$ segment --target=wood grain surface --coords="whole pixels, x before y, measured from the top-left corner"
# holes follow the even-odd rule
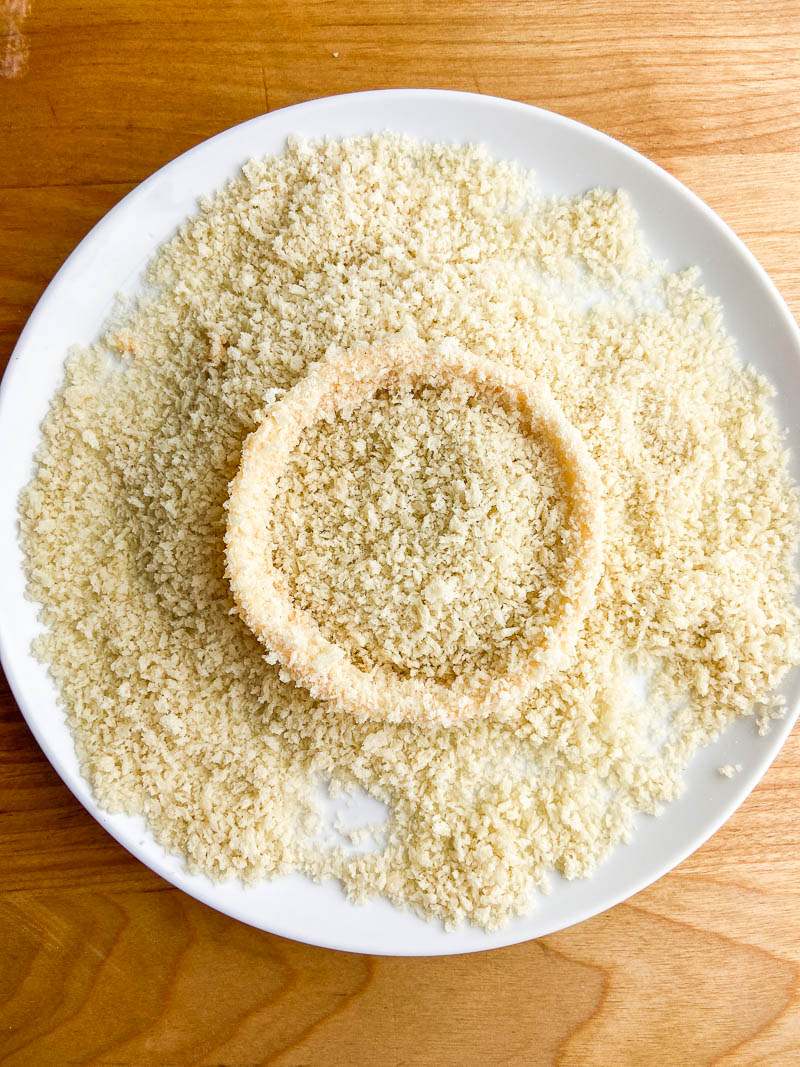
[[[168,886],[122,850],[74,800],[38,751],[5,684],[0,689],[0,1062],[7,1065],[112,1064],[448,1065],[493,1064],[799,1064],[800,1058],[800,865],[797,825],[800,737],[796,731],[761,784],[726,826],[679,868],[625,904],[558,935],[482,955],[424,960],[370,958],[315,949],[251,930],[210,910]],[[800,211],[800,5],[797,0],[626,3],[445,0],[0,0],[0,366],[4,364],[38,296],[73,246],[122,195],[156,168],[204,138],[253,115],[315,96],[380,87],[444,87],[506,96],[540,105],[601,128],[644,152],[689,185],[735,228],[769,271],[796,314],[800,308]]]

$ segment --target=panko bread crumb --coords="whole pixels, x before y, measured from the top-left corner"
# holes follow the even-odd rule
[[[566,579],[572,548],[563,475],[545,443],[526,438],[508,412],[482,404],[453,385],[447,389],[385,392],[335,423],[321,422],[306,430],[279,487],[274,515],[276,565],[287,577],[293,599],[315,615],[329,639],[346,648],[365,672],[381,663],[404,675],[411,672],[439,681],[495,665],[531,619],[540,619]]]
[[[730,779],[743,770],[743,765],[740,763],[733,764],[729,763],[718,767],[718,774],[723,777]]]
[[[531,907],[550,870],[586,877],[630,831],[635,812],[655,812],[678,793],[691,754],[741,715],[779,716],[776,687],[799,657],[794,553],[800,512],[765,380],[737,361],[717,308],[692,272],[663,276],[649,258],[625,193],[594,190],[574,199],[539,196],[529,175],[475,147],[434,145],[386,135],[320,143],[291,142],[281,156],[248,162],[241,175],[202,205],[151,263],[145,296],[96,345],[68,356],[65,381],[44,423],[37,469],[19,504],[30,594],[42,603],[46,631],[35,644],[58,684],[86,776],[104,809],[144,814],[158,840],[199,872],[254,881],[299,869],[317,880],[336,876],[354,901],[379,894],[426,917],[496,928]],[[509,717],[442,726],[361,721],[283,680],[238,614],[224,574],[225,501],[246,440],[271,404],[333,345],[379,344],[402,333],[430,346],[454,341],[471,353],[512,365],[547,387],[588,446],[603,479],[606,529],[605,567],[572,658]],[[382,848],[357,854],[316,841],[318,783],[369,793],[392,810]],[[416,655],[422,671],[442,668],[425,644],[394,647],[374,622],[364,655]],[[355,437],[335,426],[306,438],[309,457],[342,447],[354,464]],[[310,590],[293,574],[297,594],[338,611],[340,589]],[[415,400],[418,425],[435,428],[442,412],[422,391]],[[461,413],[490,455],[497,424]],[[324,578],[348,549],[333,540],[314,565]],[[653,677],[646,701],[630,683],[632,671]],[[480,636],[496,642],[501,631],[481,621]],[[284,492],[303,495],[294,469]],[[454,640],[458,608],[442,638]],[[456,462],[480,446],[465,441]],[[365,625],[381,608],[366,605]]]

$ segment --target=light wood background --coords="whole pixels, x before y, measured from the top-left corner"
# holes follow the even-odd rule
[[[654,886],[602,916],[540,941],[475,956],[424,960],[370,958],[315,949],[251,930],[187,898],[128,856],[79,806],[44,760],[4,684],[0,691],[0,1062],[10,1065],[111,1064],[450,1065],[799,1064],[800,1060],[800,866],[797,825],[800,737],[796,731],[755,793],[707,846]],[[45,285],[73,246],[122,195],[159,166],[212,133],[264,111],[322,95],[379,87],[444,87],[506,96],[543,106],[601,128],[655,159],[710,203],[750,245],[796,312],[800,309],[800,1],[727,0],[624,3],[448,0],[0,0],[0,367]]]

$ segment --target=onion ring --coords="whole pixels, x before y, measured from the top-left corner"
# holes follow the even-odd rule
[[[432,348],[415,341],[335,353],[314,365],[306,376],[268,409],[260,426],[246,439],[238,472],[230,484],[226,537],[227,575],[239,614],[268,651],[268,661],[282,665],[282,677],[308,689],[313,699],[331,701],[363,718],[444,723],[510,712],[573,653],[584,616],[594,602],[594,593],[602,571],[604,519],[599,471],[578,431],[569,422],[547,388],[512,367],[450,347]],[[303,431],[316,422],[352,409],[379,391],[405,385],[442,385],[459,378],[518,416],[523,431],[545,435],[563,472],[570,505],[570,519],[579,532],[579,550],[555,615],[519,669],[475,682],[464,674],[448,684],[403,675],[379,664],[368,673],[354,665],[345,649],[326,639],[313,617],[294,603],[274,563],[268,516],[278,488],[279,477]]]

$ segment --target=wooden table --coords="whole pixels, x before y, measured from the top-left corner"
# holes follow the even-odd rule
[[[319,950],[251,930],[175,891],[123,851],[75,801],[42,757],[5,686],[0,691],[0,1061],[4,1064],[448,1065],[800,1063],[800,853],[796,845],[800,736],[796,731],[754,795],[710,842],[671,874],[623,905],[567,931],[526,944],[475,956],[424,960],[380,959]],[[764,264],[795,311],[800,307],[800,212],[800,3],[765,0],[612,4],[510,0],[225,0],[0,0],[0,356],[3,366],[36,299],[72,247],[121,196],[160,165],[213,133],[259,113],[320,95],[380,87],[444,87],[507,96],[544,106],[605,130],[648,155],[689,185],[731,224]]]

